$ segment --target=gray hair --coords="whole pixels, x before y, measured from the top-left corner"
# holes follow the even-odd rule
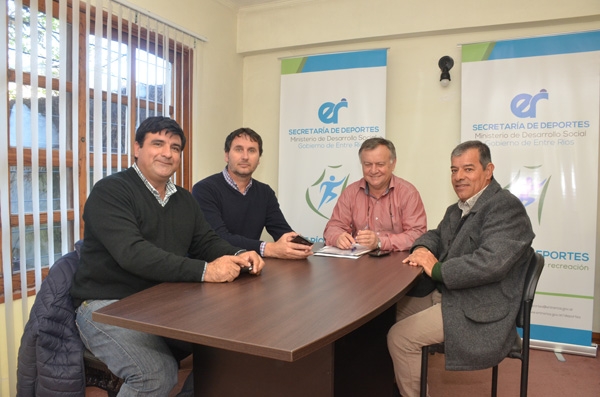
[[[462,155],[466,151],[472,149],[477,149],[479,153],[480,162],[484,170],[491,161],[491,155],[489,147],[484,143],[480,141],[476,140],[469,140],[471,141],[466,141],[460,144],[454,148],[451,154],[451,158],[457,157]]]
[[[393,161],[396,159],[396,152],[394,144],[391,141],[381,137],[376,137],[374,138],[370,138],[364,141],[361,146],[358,153],[360,155],[365,150],[372,150],[381,145],[385,146],[390,150],[391,156],[390,160]]]

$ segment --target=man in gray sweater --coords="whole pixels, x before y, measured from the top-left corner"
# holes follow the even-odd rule
[[[427,296],[407,296],[398,303],[398,321],[388,332],[388,347],[393,361],[397,384],[403,397],[419,397],[420,383],[421,347],[445,341],[446,370],[475,370],[493,367],[506,356],[517,337],[515,321],[519,308],[528,263],[534,253],[531,245],[535,236],[526,210],[518,198],[502,188],[493,177],[494,168],[488,146],[478,141],[469,141],[456,146],[451,155],[451,180],[459,201],[448,208],[443,219],[437,228],[429,231],[415,241],[410,254],[404,262],[414,266],[421,266],[427,276],[422,282],[436,286]]]

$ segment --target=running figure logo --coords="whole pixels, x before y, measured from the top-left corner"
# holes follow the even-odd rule
[[[323,203],[327,203],[336,198],[339,195],[333,190],[337,187],[343,183],[347,178],[342,179],[338,181],[335,180],[335,176],[331,175],[328,181],[322,182],[320,186],[320,190],[323,194],[321,201],[318,207],[319,210],[323,204]]]
[[[329,166],[323,170],[320,176],[306,191],[305,197],[309,208],[317,214],[326,219],[330,218],[321,212],[322,205],[326,205],[325,206],[340,195],[346,187],[349,179],[349,174],[344,176],[338,176],[335,171],[340,171],[341,165],[337,165],[335,166]],[[311,191],[314,198],[315,198],[314,202],[320,202],[316,207],[311,198]]]

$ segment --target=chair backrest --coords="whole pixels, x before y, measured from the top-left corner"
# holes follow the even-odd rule
[[[521,306],[516,321],[517,326],[521,328],[524,326],[525,320],[525,310],[531,310],[531,305],[526,305],[525,302],[533,302],[537,285],[544,267],[544,257],[540,254],[534,252],[528,266],[525,278],[525,283]]]

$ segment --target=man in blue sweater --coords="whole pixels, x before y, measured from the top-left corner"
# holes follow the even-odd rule
[[[192,193],[198,202],[207,220],[218,235],[232,244],[248,250],[254,250],[264,257],[292,259],[303,259],[312,254],[311,246],[295,243],[290,241],[297,235],[287,222],[281,211],[276,195],[269,185],[253,179],[252,175],[258,166],[263,150],[261,136],[250,128],[240,128],[229,134],[225,141],[225,161],[227,165],[223,171],[208,177],[196,183],[193,187]],[[275,242],[260,241],[260,238],[264,227]]]

